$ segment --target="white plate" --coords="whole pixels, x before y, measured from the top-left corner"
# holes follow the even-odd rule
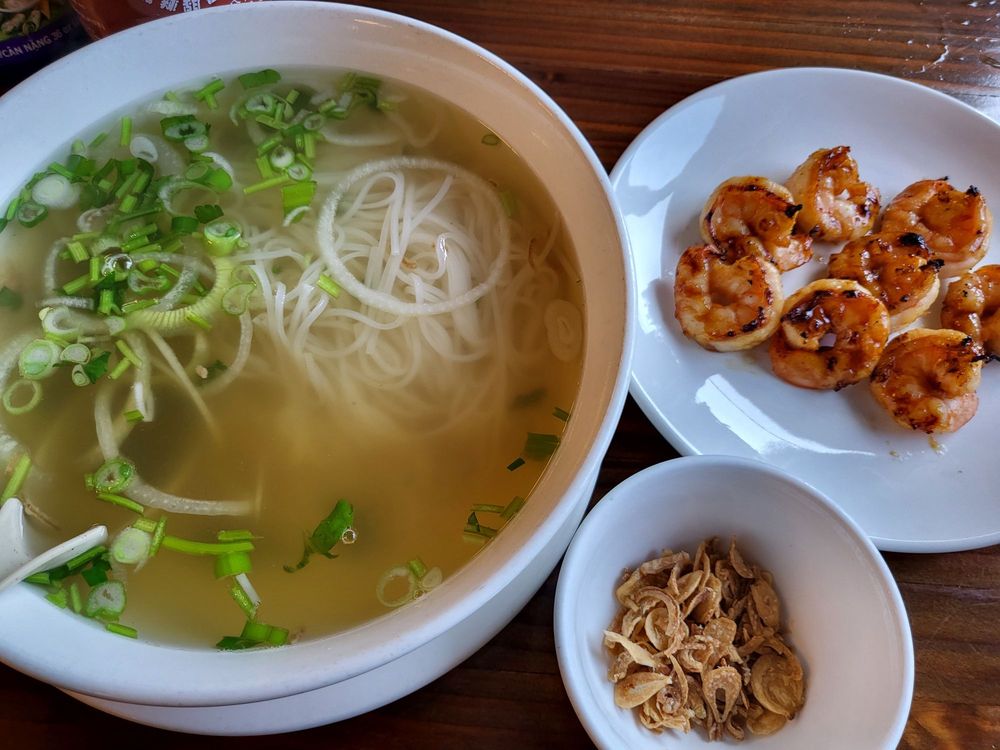
[[[849,144],[863,178],[878,186],[886,202],[912,181],[948,175],[955,186],[976,185],[1000,216],[1000,173],[992,162],[1000,151],[1000,126],[970,107],[923,86],[880,75],[841,69],[802,68],[771,71],[729,80],[691,96],[664,113],[639,135],[612,171],[612,184],[632,243],[638,288],[637,330],[631,392],[654,425],[683,454],[718,453],[761,458],[792,473],[831,497],[865,529],[879,549],[912,552],[940,552],[981,547],[1000,542],[1000,505],[997,488],[1000,471],[995,454],[995,429],[1000,420],[1000,364],[985,367],[977,417],[959,432],[934,439],[897,427],[872,399],[865,383],[837,392],[814,392],[792,387],[772,375],[764,346],[747,353],[708,353],[683,336],[673,316],[673,278],[677,259],[687,246],[700,241],[697,220],[704,201],[718,183],[734,175],[758,174],[783,182],[814,149]],[[837,246],[817,244],[815,250],[820,259],[783,276],[786,293],[825,273],[825,260]],[[984,263],[1000,263],[1000,240],[995,239]],[[936,307],[927,322],[938,327]]]

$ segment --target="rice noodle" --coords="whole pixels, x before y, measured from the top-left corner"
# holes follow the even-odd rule
[[[128,496],[146,506],[174,513],[194,515],[223,516],[238,516],[245,515],[250,511],[251,505],[250,501],[213,501],[190,498],[169,494],[149,485],[136,473],[127,489]],[[115,437],[111,412],[112,386],[107,386],[100,389],[95,399],[94,414],[98,443],[105,461],[121,456],[120,445]]]

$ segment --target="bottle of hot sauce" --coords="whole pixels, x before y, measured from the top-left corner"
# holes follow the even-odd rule
[[[100,38],[123,29],[152,19],[201,9],[248,2],[257,2],[261,0],[71,0],[87,31],[93,38]]]

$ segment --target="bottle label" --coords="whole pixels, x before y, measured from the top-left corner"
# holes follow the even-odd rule
[[[74,39],[79,26],[77,17],[68,11],[65,0],[0,0],[0,65],[28,63],[35,59],[51,59],[62,53],[59,49]]]
[[[147,17],[160,17],[177,13],[193,11],[218,6],[248,2],[255,2],[259,0],[127,0],[129,5],[140,14]]]

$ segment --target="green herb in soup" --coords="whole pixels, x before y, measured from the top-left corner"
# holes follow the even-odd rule
[[[29,179],[0,214],[0,462],[5,467],[0,504],[15,495],[25,504],[31,524],[57,542],[100,522],[110,527],[111,542],[30,579],[55,606],[102,624],[112,634],[236,650],[277,646],[355,625],[430,592],[516,517],[561,441],[578,381],[583,337],[579,280],[555,210],[530,170],[494,132],[459,109],[421,91],[362,74],[264,70],[200,81],[119,115],[101,131],[84,134]]]

